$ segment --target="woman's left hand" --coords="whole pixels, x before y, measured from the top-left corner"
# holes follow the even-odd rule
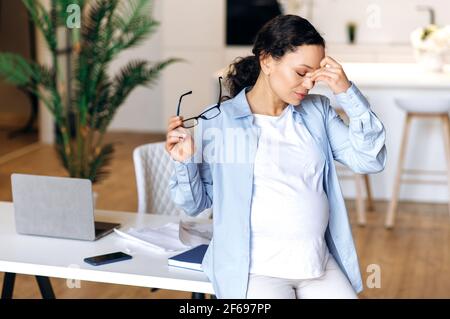
[[[351,85],[341,65],[336,61],[329,56],[325,56],[320,63],[320,68],[313,72],[308,72],[305,76],[309,78],[314,82],[318,81],[322,81],[326,83],[335,94],[341,93],[346,91]]]

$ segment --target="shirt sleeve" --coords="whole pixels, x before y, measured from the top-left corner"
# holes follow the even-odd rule
[[[327,133],[334,159],[348,167],[356,173],[375,173],[384,169],[386,161],[385,132],[384,126],[371,109],[367,100],[358,89],[355,84],[351,82],[351,86],[344,92],[335,95],[336,101],[343,109],[349,118],[349,125],[347,126],[331,106],[328,97],[322,96],[322,102],[325,108]]]
[[[170,179],[169,184],[172,199],[176,205],[185,211],[188,215],[195,216],[197,215],[206,209],[211,207],[213,198],[212,179],[209,163],[202,162],[198,163],[195,161],[196,155],[182,162],[171,159],[173,166],[173,172]]]

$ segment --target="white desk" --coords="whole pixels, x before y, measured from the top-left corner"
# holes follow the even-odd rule
[[[167,258],[175,254],[158,254],[149,250],[142,245],[123,239],[114,233],[93,242],[23,235],[17,234],[15,230],[14,211],[12,203],[6,202],[0,202],[0,272],[5,272],[99,282],[145,287],[197,292],[214,294],[212,285],[204,273],[167,266]],[[121,223],[123,228],[142,225],[157,226],[174,220],[174,217],[109,211],[96,211],[96,220]],[[133,256],[131,260],[100,266],[92,266],[82,261],[86,257],[99,255],[117,251],[123,251]]]

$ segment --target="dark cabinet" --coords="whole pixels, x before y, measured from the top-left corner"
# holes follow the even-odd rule
[[[227,0],[227,12],[226,39],[227,45],[252,45],[258,31],[265,23],[281,13],[280,6],[276,0]]]

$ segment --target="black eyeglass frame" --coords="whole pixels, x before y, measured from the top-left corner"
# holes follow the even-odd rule
[[[220,108],[222,96],[222,82],[221,84],[222,77],[218,77],[219,83],[219,96],[217,104],[209,108],[201,113],[200,115],[183,120],[182,123],[186,123],[185,122],[194,120],[196,124],[187,127],[183,125],[183,127],[187,128],[191,128],[196,126],[197,124],[198,126],[198,119],[209,120],[210,120],[218,116],[221,112]],[[187,95],[192,94],[192,91],[189,91],[189,92],[182,94],[179,99],[176,116],[179,116],[181,102],[183,97]],[[210,118],[207,118],[203,115],[210,111],[214,109],[215,108],[217,108],[219,112],[214,116]]]

